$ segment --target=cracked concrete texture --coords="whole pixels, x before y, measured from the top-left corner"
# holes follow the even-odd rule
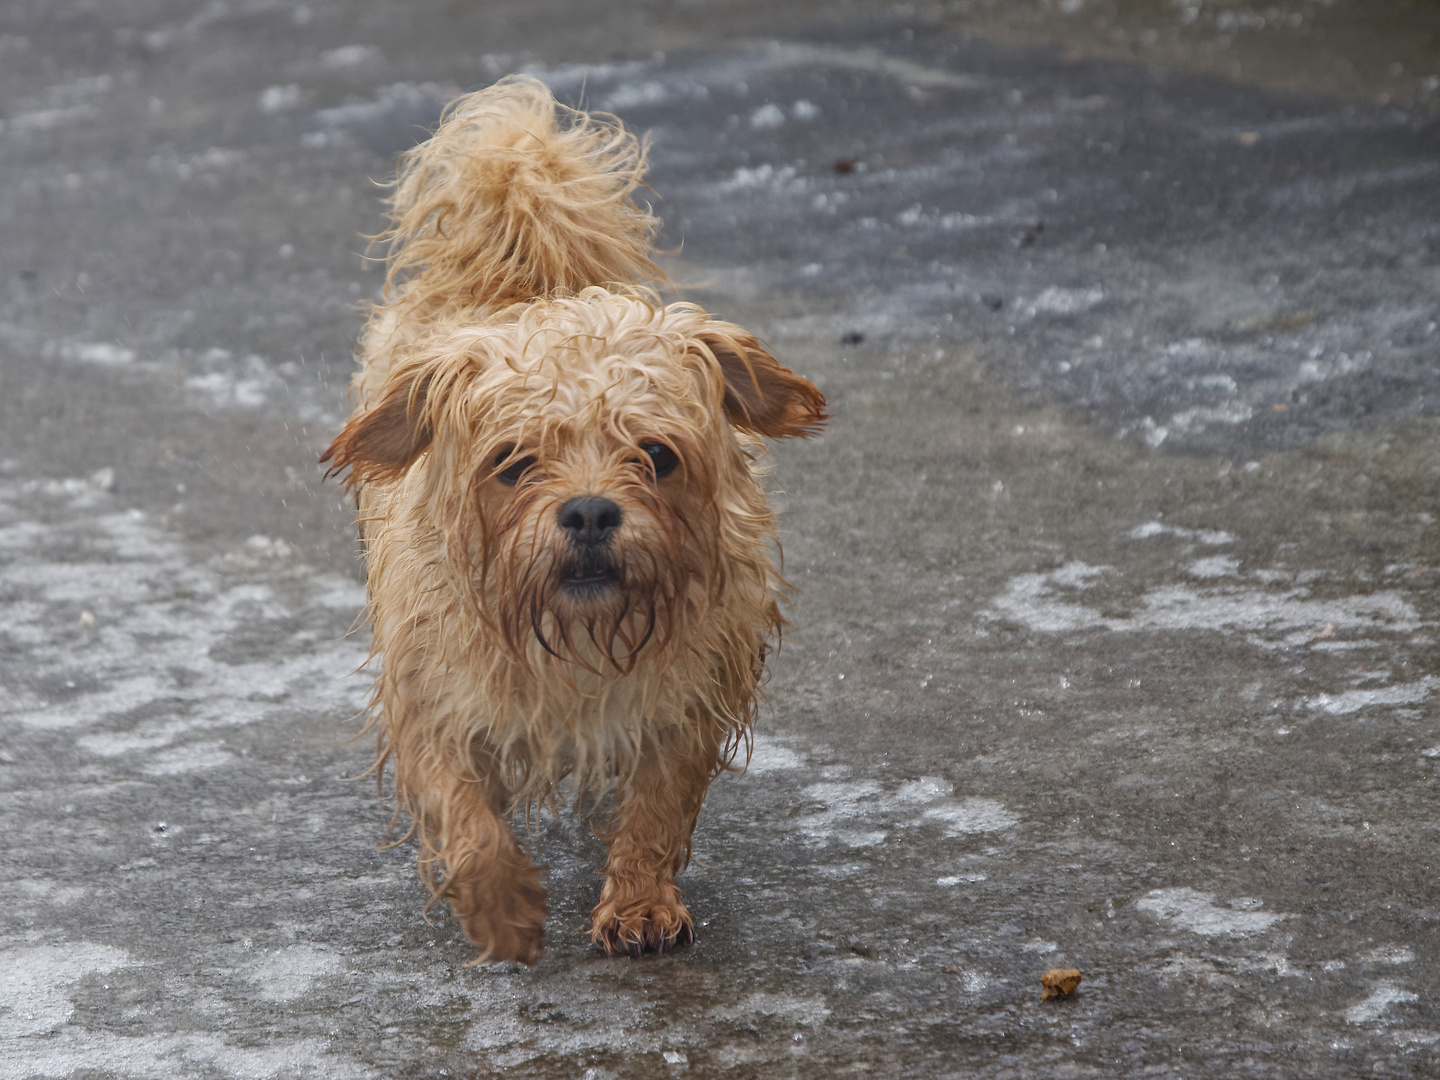
[[[1355,5],[1337,4],[631,4],[579,10],[573,5],[123,1],[11,4],[0,19],[0,785],[0,1077],[792,1076],[1432,1076],[1440,1050],[1435,893],[1437,393],[1440,368],[1440,145],[1423,45],[1434,8],[1399,6],[1346,38]],[[375,183],[454,92],[524,69],[654,135],[652,181],[686,294],[763,334],[785,361],[823,385],[837,416],[825,438],[777,453],[789,577],[801,586],[748,773],[714,785],[683,885],[699,926],[692,949],[635,962],[594,955],[581,932],[598,891],[599,845],[573,816],[539,821],[530,839],[551,873],[548,951],[536,969],[476,968],[453,922],[426,923],[408,849],[379,849],[390,819],[354,735],[367,641],[348,632],[362,598],[348,508],[313,463],[342,418],[357,304],[379,284],[361,236],[381,223]],[[1072,965],[1085,974],[1074,999],[1040,1004],[1039,974]]]

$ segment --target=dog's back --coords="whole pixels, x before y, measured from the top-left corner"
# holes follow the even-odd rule
[[[394,350],[461,319],[482,317],[507,305],[596,285],[621,285],[665,279],[650,257],[659,221],[631,198],[643,179],[646,145],[614,121],[559,105],[544,85],[528,76],[514,76],[455,101],[430,139],[402,155],[390,205],[390,227],[378,239],[389,244],[385,302],[374,309],[362,339],[361,397],[386,374]]]

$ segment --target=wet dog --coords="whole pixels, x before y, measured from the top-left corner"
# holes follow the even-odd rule
[[[432,138],[403,156],[393,194],[385,300],[370,312],[353,389],[358,407],[322,458],[357,491],[375,652],[382,660],[373,700],[380,768],[393,765],[398,801],[413,819],[421,874],[436,901],[444,899],[483,958],[534,963],[542,946],[547,901],[540,874],[505,820],[512,812],[556,803],[564,780],[577,801],[615,795],[614,815],[596,833],[609,845],[604,887],[592,915],[592,940],[608,952],[660,951],[694,935],[676,883],[708,785],[747,746],[768,644],[781,625],[775,520],[762,483],[761,439],[812,435],[828,417],[818,388],[780,365],[754,336],[687,303],[663,304],[644,286],[664,280],[651,258],[658,221],[635,201],[647,148],[616,121],[561,107],[538,81],[516,77],[453,102]]]

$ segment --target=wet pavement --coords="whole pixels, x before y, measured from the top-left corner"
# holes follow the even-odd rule
[[[945,1076],[1427,1077],[1440,1071],[1435,799],[1440,743],[1436,577],[1440,570],[1440,52],[1435,5],[1229,4],[499,4],[134,2],[13,3],[0,18],[0,1077],[718,1077]],[[683,885],[698,925],[693,948],[637,961],[599,957],[582,932],[599,889],[600,846],[573,816],[538,823],[531,842],[551,871],[548,951],[535,969],[465,967],[473,952],[448,918],[427,925],[410,849],[379,847],[391,820],[351,718],[365,697],[366,634],[348,633],[364,595],[347,504],[314,463],[343,417],[357,304],[379,285],[360,236],[381,226],[377,182],[450,96],[518,69],[653,134],[652,181],[684,293],[765,336],[782,359],[823,386],[837,416],[824,438],[777,452],[788,574],[799,587],[749,772],[713,786]],[[1040,974],[1073,965],[1085,978],[1073,999],[1040,1002]]]

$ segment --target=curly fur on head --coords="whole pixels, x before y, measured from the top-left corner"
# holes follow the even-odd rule
[[[782,367],[754,337],[688,303],[665,305],[633,280],[660,276],[648,257],[657,222],[631,200],[644,160],[643,146],[615,123],[561,108],[535,80],[515,78],[456,102],[431,140],[406,154],[394,198],[389,292],[363,337],[358,408],[323,458],[358,491],[376,653],[384,657],[373,703],[381,763],[394,763],[398,799],[414,818],[424,878],[488,957],[534,961],[541,943],[545,891],[502,816],[517,806],[551,802],[568,776],[578,798],[617,790],[620,804],[608,831],[607,880],[591,931],[609,951],[663,948],[692,933],[675,885],[707,785],[748,740],[768,642],[781,625],[774,517],[761,482],[760,437],[808,436],[826,421],[824,398],[813,385]]]

